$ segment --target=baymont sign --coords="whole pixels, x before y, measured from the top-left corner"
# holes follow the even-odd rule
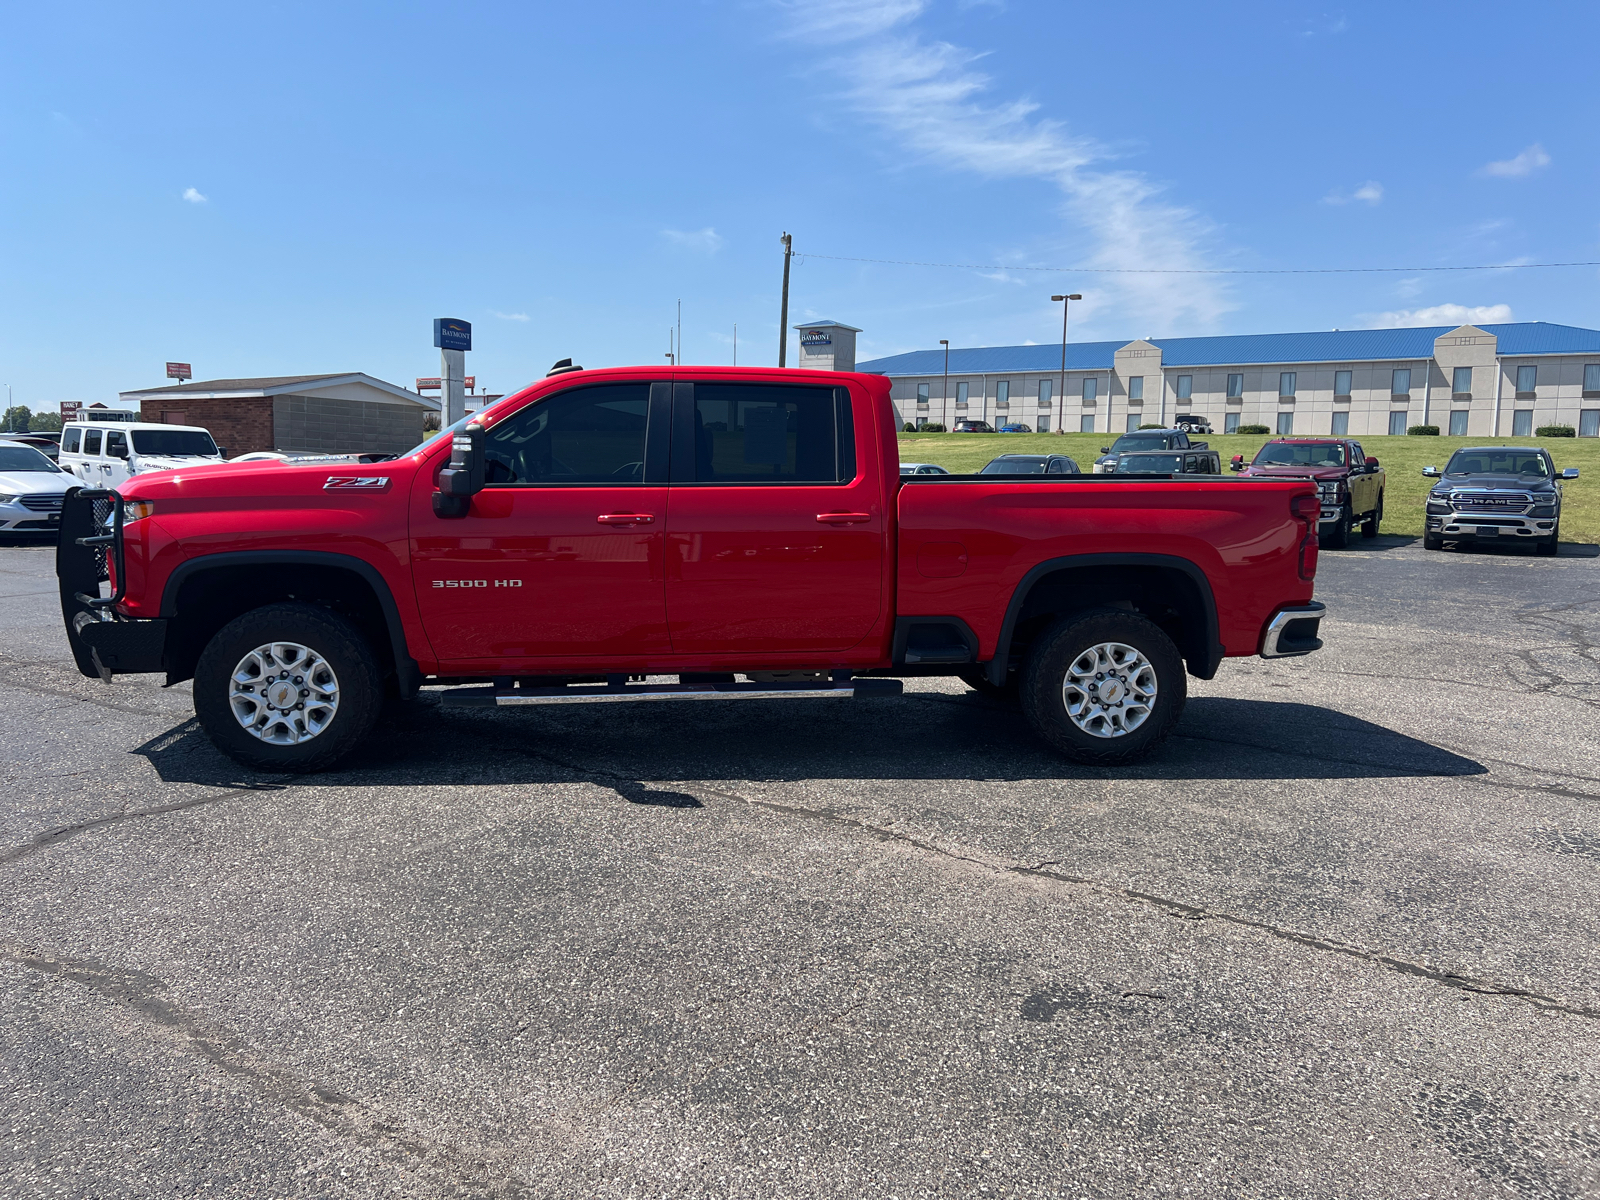
[[[802,333],[800,337],[800,345],[805,346],[831,345],[831,335],[825,331],[808,331]]]

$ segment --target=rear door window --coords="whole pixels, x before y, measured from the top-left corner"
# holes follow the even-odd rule
[[[69,428],[63,436],[62,445],[62,452],[69,453],[78,453],[80,444],[81,430],[77,428]]]
[[[829,484],[853,481],[856,471],[849,393],[847,388],[793,386],[711,382],[678,387],[673,444],[673,482],[705,484]]]
[[[102,429],[90,429],[85,431],[83,453],[90,456],[99,456],[101,452]]]

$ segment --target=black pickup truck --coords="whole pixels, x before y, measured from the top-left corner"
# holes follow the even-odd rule
[[[1424,549],[1441,550],[1445,542],[1472,543],[1482,540],[1529,542],[1542,554],[1554,555],[1559,547],[1562,489],[1559,480],[1578,478],[1578,468],[1567,468],[1558,474],[1549,453],[1541,448],[1499,446],[1458,449],[1442,472],[1435,465],[1423,468],[1424,477],[1441,480],[1429,493],[1426,503]]]
[[[1157,428],[1128,432],[1121,436],[1109,447],[1102,447],[1102,457],[1095,460],[1091,473],[1114,473],[1118,471],[1117,460],[1123,453],[1166,451],[1206,450],[1208,443],[1191,441],[1187,430],[1179,428]]]

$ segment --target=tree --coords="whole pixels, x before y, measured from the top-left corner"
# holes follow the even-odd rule
[[[28,432],[30,420],[32,416],[31,412],[26,406],[18,405],[5,410],[4,417],[4,431],[14,433]]]
[[[30,416],[30,432],[59,432],[63,426],[63,422],[59,413],[37,413]]]

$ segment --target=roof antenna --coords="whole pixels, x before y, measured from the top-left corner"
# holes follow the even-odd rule
[[[556,362],[553,366],[547,373],[546,377],[577,371],[581,371],[583,367],[574,365],[571,358],[566,358]]]

